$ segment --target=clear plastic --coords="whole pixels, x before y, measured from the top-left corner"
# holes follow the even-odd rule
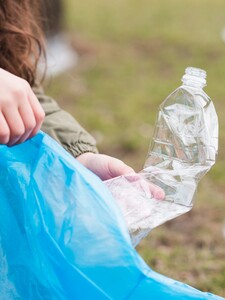
[[[197,186],[200,180],[209,170],[215,162],[218,149],[218,118],[213,103],[207,94],[202,90],[206,83],[206,71],[188,66],[182,79],[183,84],[168,96],[160,106],[151,145],[142,171],[136,176],[132,175],[122,176],[116,178],[105,182],[123,213],[134,247],[154,228],[159,225],[191,210],[194,196]]]

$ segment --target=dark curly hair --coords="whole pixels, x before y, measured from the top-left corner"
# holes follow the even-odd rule
[[[33,86],[37,83],[37,70],[38,62],[41,56],[44,56],[44,39],[40,24],[40,1],[36,0],[0,0],[0,68],[4,69],[26,80]]]

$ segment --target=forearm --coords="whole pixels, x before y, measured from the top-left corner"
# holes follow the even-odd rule
[[[59,143],[69,152],[75,157],[87,152],[98,153],[95,139],[77,122],[73,116],[61,109],[55,101],[50,97],[45,96],[42,92],[36,91],[36,94],[45,112],[45,119],[42,125],[41,129],[49,135]]]

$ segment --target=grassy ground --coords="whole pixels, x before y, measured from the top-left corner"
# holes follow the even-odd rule
[[[225,120],[224,116],[225,98],[225,43],[222,42],[221,33],[225,23],[225,4],[223,0],[191,0],[187,1],[131,0],[93,0],[79,1],[65,0],[65,29],[74,47],[80,56],[79,65],[68,73],[51,80],[47,87],[48,92],[56,98],[66,110],[70,111],[97,139],[100,151],[117,157],[125,161],[138,171],[142,169],[152,134],[158,106],[166,96],[180,84],[180,80],[186,66],[196,66],[208,71],[208,85],[206,91],[214,101],[220,121],[220,147],[217,163],[200,183],[193,210],[187,214],[155,229],[138,247],[138,252],[153,269],[165,275],[184,282],[202,290],[225,296],[225,240],[222,234],[222,226],[225,219],[225,150]]]

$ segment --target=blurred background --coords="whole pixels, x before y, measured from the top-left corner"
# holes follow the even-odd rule
[[[158,0],[87,0],[83,1],[65,0],[48,0],[49,5],[47,14],[53,22],[47,25],[49,70],[45,84],[46,93],[54,97],[64,109],[68,111],[96,138],[100,152],[120,158],[137,171],[142,169],[150,143],[159,104],[176,88],[181,84],[181,78],[187,65],[207,70],[207,86],[205,90],[214,102],[218,114],[220,125],[219,154],[217,163],[199,184],[192,211],[155,229],[140,243],[137,250],[147,263],[156,271],[167,276],[184,282],[204,291],[208,291],[225,297],[225,121],[225,0],[191,0],[187,1],[173,0],[168,1]]]

